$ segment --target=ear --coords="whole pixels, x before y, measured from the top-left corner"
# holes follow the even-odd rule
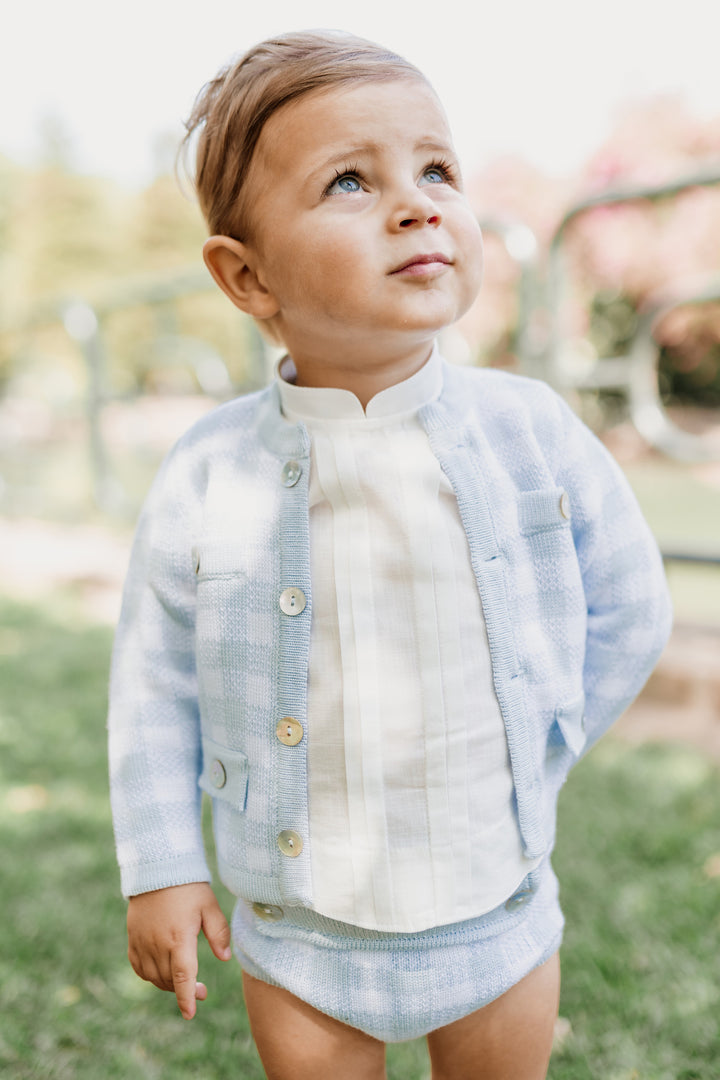
[[[241,242],[223,235],[214,235],[206,241],[203,248],[203,258],[216,283],[236,306],[257,319],[269,319],[279,312],[279,305],[274,296],[257,275],[257,258],[250,248]]]

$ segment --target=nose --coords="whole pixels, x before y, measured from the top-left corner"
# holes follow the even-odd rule
[[[391,222],[391,227],[396,230],[404,230],[415,227],[423,227],[427,225],[437,227],[442,222],[442,216],[435,202],[422,190],[417,187],[413,186],[399,198],[392,213]]]

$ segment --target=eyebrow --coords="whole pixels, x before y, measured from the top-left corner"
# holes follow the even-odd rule
[[[372,142],[348,146],[320,163],[313,171],[313,175],[324,170],[334,167],[347,165],[348,161],[355,157],[376,153],[383,148],[380,144]],[[425,151],[439,154],[455,156],[455,150],[449,142],[439,141],[433,138],[419,140],[414,147],[415,151]]]

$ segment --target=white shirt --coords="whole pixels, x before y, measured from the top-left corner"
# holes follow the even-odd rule
[[[507,899],[537,862],[524,858],[513,802],[513,785],[504,726],[493,684],[489,649],[481,603],[455,496],[417,419],[418,408],[439,396],[442,385],[441,359],[436,349],[424,367],[410,378],[377,394],[366,407],[348,390],[295,387],[293,363],[287,357],[279,367],[282,408],[288,420],[305,422],[311,437],[310,524],[313,612],[308,693],[308,788],[314,907],[326,916],[379,931],[410,932],[478,916]]]

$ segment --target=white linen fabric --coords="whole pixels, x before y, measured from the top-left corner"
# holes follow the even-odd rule
[[[314,909],[328,917],[373,930],[411,932],[479,916],[505,900],[538,862],[523,856],[505,728],[494,687],[487,631],[467,540],[454,492],[431,448],[417,412],[441,394],[443,365],[436,350],[425,366],[411,378],[376,395],[365,409],[349,390],[296,387],[292,362],[286,357],[278,372],[282,410],[288,420],[305,423],[311,440],[309,497],[311,576],[314,599],[308,684],[308,794]]]

